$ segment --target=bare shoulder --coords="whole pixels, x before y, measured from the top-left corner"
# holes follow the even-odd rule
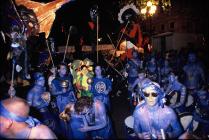
[[[45,125],[41,125],[43,124],[39,125],[35,127],[32,128],[30,136],[30,139],[57,139],[56,135],[53,133],[51,129],[50,129]]]

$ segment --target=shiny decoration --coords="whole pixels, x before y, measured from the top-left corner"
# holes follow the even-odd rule
[[[137,0],[136,3],[136,4],[140,10],[140,13],[145,20],[148,16],[153,16],[151,15],[155,14],[156,10],[159,8],[164,11],[165,11],[165,12],[169,10],[171,6],[171,0]]]
[[[61,81],[61,87],[64,88],[68,88],[69,84],[70,83],[66,80],[62,80],[64,81]]]
[[[123,19],[123,16],[125,16],[125,18],[129,18],[130,17],[134,15],[132,14],[138,15],[139,13],[139,11],[136,6],[132,3],[133,4],[128,4],[126,5],[122,8],[121,9],[119,13],[118,14],[118,20],[121,24],[125,22],[125,19]]]
[[[87,81],[88,84],[91,84],[93,82],[92,78],[88,78]]]

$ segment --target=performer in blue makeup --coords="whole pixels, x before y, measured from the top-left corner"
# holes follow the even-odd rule
[[[147,78],[148,78],[153,81],[158,82],[159,78],[158,80],[159,76],[159,71],[158,66],[156,60],[156,59],[153,55],[147,63],[145,69],[147,72]]]
[[[15,139],[57,139],[55,135],[47,126],[40,124],[40,122],[36,119],[30,116],[29,115],[30,108],[26,100],[17,97],[13,97],[13,98],[6,99],[1,101],[0,104],[0,137],[2,138]]]
[[[75,93],[74,95],[74,90],[72,84],[72,78],[70,74],[68,71],[67,67],[65,63],[60,63],[58,67],[58,71],[57,76],[53,79],[51,83],[52,95],[56,97],[56,103],[60,114],[64,109],[67,104],[71,102],[75,102],[76,100]],[[68,134],[67,132],[66,125],[61,119],[60,122],[61,127],[63,135],[63,136],[68,138]]]
[[[142,88],[144,83],[147,82],[151,82],[151,80],[147,78],[146,77],[146,71],[142,70],[138,73],[138,77],[130,87],[130,90],[134,92],[134,90],[136,87],[137,85],[137,89],[136,89],[139,94],[143,97],[143,95]]]
[[[65,63],[60,63],[58,67],[58,74],[55,79],[52,80],[51,85],[52,91],[52,95],[56,96],[56,100],[58,108],[59,108],[59,112],[61,113],[64,109],[65,105],[67,105],[70,101],[69,97],[68,99],[68,94],[69,96],[72,95],[73,97],[74,91],[72,84],[72,79],[71,74],[70,76],[67,72],[67,67]],[[63,107],[63,103],[65,104]],[[67,84],[69,85],[66,85]],[[64,91],[66,92],[63,92]]]
[[[168,76],[172,69],[169,65],[169,61],[165,59],[163,62],[162,66],[160,68],[159,80],[161,87],[166,88],[164,87],[169,86],[167,85],[168,81]]]
[[[109,139],[112,137],[113,133],[109,117],[106,113],[106,110],[104,105],[101,101],[96,99],[92,100],[93,99],[87,96],[81,96],[83,97],[79,98],[75,104],[68,104],[65,110],[61,115],[61,116],[65,116],[67,114],[66,110],[70,110],[68,112],[70,115],[69,120],[69,125],[71,129],[72,138],[75,139],[85,139],[89,138],[96,139]]]
[[[207,138],[209,134],[209,107],[208,109],[209,105],[209,93],[206,89],[202,89],[198,91],[197,90],[196,102],[195,111],[193,113],[194,120],[199,122],[200,130],[201,135],[202,139],[207,139]]]
[[[171,94],[177,93],[177,98],[173,100],[177,101],[173,103],[172,104],[171,102],[169,106],[177,111],[177,113],[183,112],[185,108],[186,92],[186,87],[178,81],[177,76],[174,75],[174,73],[170,73],[170,75],[168,77],[169,82],[168,86],[166,90],[166,94],[170,100],[173,97],[175,96]]]
[[[182,133],[182,129],[179,122],[173,109],[163,104],[162,100],[164,96],[164,95],[158,83],[153,82],[148,82],[143,86],[142,90],[144,94],[145,102],[139,106],[137,106],[135,110],[133,115],[134,117],[134,130],[139,139],[157,139],[172,138],[176,138]]]
[[[29,105],[37,110],[40,116],[40,120],[46,125],[50,127],[51,129],[55,130],[55,123],[56,123],[54,119],[53,114],[49,111],[48,107],[50,102],[50,93],[48,92],[46,92],[45,83],[45,79],[43,74],[39,72],[37,72],[34,74],[34,78],[35,82],[34,85],[30,90],[27,95],[27,100]],[[36,115],[38,115],[37,113]]]
[[[91,92],[93,93],[93,97],[98,99],[105,104],[107,110],[110,111],[110,103],[109,94],[112,89],[112,83],[108,78],[104,77],[103,78],[102,70],[101,66],[96,66],[95,69],[95,77],[93,79],[93,83],[91,85]]]
[[[65,107],[68,103],[75,103],[77,99],[76,98],[74,94],[74,91],[71,89],[69,89],[69,84],[67,80],[65,80],[61,82],[62,92],[64,94],[59,95],[57,98],[57,102],[61,103],[59,104],[58,105],[59,111],[60,113],[64,111]]]
[[[130,91],[132,91],[132,95],[134,99],[134,104],[135,106],[142,100],[144,96],[143,95],[142,88],[144,83],[145,84],[147,82],[151,82],[151,80],[147,78],[146,77],[146,71],[142,70],[138,73],[138,77],[134,82],[129,88]],[[134,107],[132,111],[133,113],[134,109]]]
[[[184,75],[184,84],[188,90],[189,93],[194,94],[194,92],[200,89],[205,83],[206,82],[205,77],[204,71],[201,65],[198,63],[195,53],[192,52],[188,54],[188,63],[183,67]]]
[[[138,77],[138,71],[143,68],[143,62],[139,57],[139,55],[137,51],[133,51],[132,54],[133,57],[130,59],[128,59],[126,66],[126,71],[128,74],[128,87],[133,87],[132,86],[133,84]],[[132,91],[130,90],[128,90],[128,96],[130,100],[130,105],[131,109],[135,108],[133,106],[133,102]],[[129,89],[131,88],[127,88]]]

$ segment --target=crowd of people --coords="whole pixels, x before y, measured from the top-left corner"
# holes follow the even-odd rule
[[[196,54],[191,48],[186,54],[176,54],[171,58],[164,54],[158,55],[153,51],[148,38],[146,36],[143,41],[140,26],[128,14],[125,18],[124,27],[120,29],[122,34],[118,44],[125,42],[124,54],[119,56],[119,60],[123,66],[122,69],[116,70],[112,64],[111,67],[115,69],[108,71],[109,63],[107,65],[96,63],[96,51],[95,47],[98,42],[94,40],[91,45],[93,57],[82,60],[78,59],[71,61],[61,61],[57,64],[51,63],[46,70],[40,69],[30,71],[28,62],[27,49],[24,48],[26,42],[20,42],[24,44],[17,44],[17,40],[21,40],[26,41],[25,36],[15,29],[11,30],[11,36],[12,40],[11,44],[12,52],[11,60],[12,64],[12,78],[6,99],[1,100],[0,105],[0,138],[27,139],[112,139],[117,138],[113,125],[114,123],[111,116],[113,103],[111,101],[110,94],[116,95],[115,88],[119,89],[123,86],[115,87],[115,83],[122,80],[118,78],[110,78],[117,74],[123,78],[126,82],[124,87],[127,88],[127,99],[123,102],[129,102],[130,112],[133,118],[133,123],[132,127],[134,135],[127,134],[127,138],[146,139],[171,139],[179,138],[183,139],[190,138],[208,138],[209,134],[209,108],[209,99],[208,74],[203,64]],[[18,74],[22,71],[21,78],[28,82],[30,87],[27,91],[26,98],[18,97],[19,93],[16,93],[14,79],[16,79],[15,74]],[[94,33],[91,37],[95,40],[95,24],[97,15],[95,6],[91,13],[93,17],[92,21],[89,25]],[[191,120],[183,119],[185,113],[189,113],[192,118]],[[117,59],[114,53],[112,59]],[[81,55],[76,52],[77,58]],[[24,55],[23,59],[21,59],[21,55]],[[195,129],[195,121],[197,125]]]
[[[88,60],[86,63],[77,63],[80,65],[75,67],[75,64],[68,65],[62,62],[56,67],[52,66],[48,72],[38,71],[31,73],[33,81],[25,99],[15,96],[15,90],[12,85],[8,92],[10,98],[1,101],[1,137],[12,138],[33,138],[33,135],[36,136],[37,131],[42,131],[39,138],[54,138],[83,139],[90,138],[95,139],[99,138],[103,139],[116,138],[113,130],[111,116],[111,103],[110,94],[117,94],[112,92],[114,82],[119,80],[111,80],[105,73],[105,66],[94,64],[92,69],[87,69]],[[194,52],[189,52],[185,65],[176,67],[183,70],[175,71],[169,61],[178,61],[176,60],[169,60],[165,58],[158,58],[161,61],[156,61],[157,57],[156,55],[151,54],[145,59],[143,54],[133,50],[131,58],[123,61],[125,69],[122,71],[127,81],[127,95],[130,107],[130,111],[134,119],[133,129],[135,134],[134,138],[147,139],[177,138],[179,137],[183,138],[187,136],[194,137],[197,135],[201,138],[206,138],[208,135],[209,111],[207,107],[209,103],[208,89],[207,84],[206,74],[202,65]],[[85,79],[88,86],[82,86],[82,80],[75,81],[75,74],[88,75],[88,72],[94,72],[93,77]],[[186,127],[180,116],[186,112],[192,114],[192,119]],[[198,131],[194,131],[193,121],[198,122]],[[31,114],[39,120],[33,119],[29,115],[29,110],[31,110]],[[23,135],[15,131],[24,131]],[[75,68],[75,73],[71,73],[73,68]],[[28,118],[30,120],[28,126]],[[81,71],[86,70],[86,73]],[[108,74],[111,75],[111,70]]]

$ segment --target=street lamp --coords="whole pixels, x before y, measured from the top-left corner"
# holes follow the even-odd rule
[[[152,32],[151,25],[152,27],[151,22],[151,17],[155,14],[157,7],[152,1],[147,1],[146,6],[145,7],[141,9],[141,13],[145,19],[149,19],[150,25],[149,30],[150,36],[151,34],[151,30]]]
[[[141,9],[141,15],[142,13],[145,17],[146,19],[146,16],[151,16],[156,12],[157,6],[153,3],[150,1],[147,2],[145,7]]]

